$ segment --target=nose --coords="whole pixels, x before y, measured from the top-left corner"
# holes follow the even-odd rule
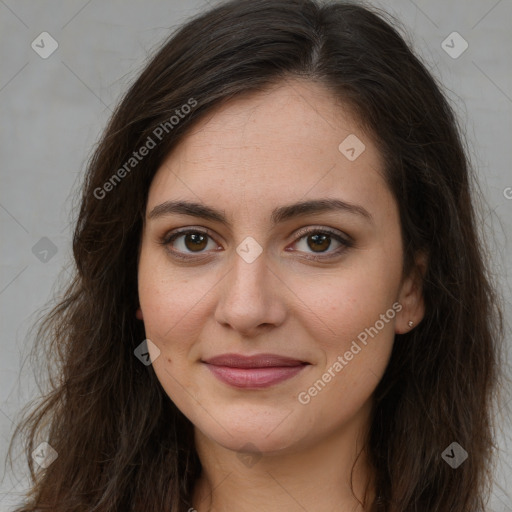
[[[225,277],[219,284],[220,289],[218,302],[215,312],[215,318],[223,327],[228,327],[246,337],[253,337],[268,330],[272,327],[277,327],[283,323],[286,317],[285,298],[282,294],[287,288],[274,270],[270,268],[264,251],[257,259],[249,263],[236,254],[231,268]]]

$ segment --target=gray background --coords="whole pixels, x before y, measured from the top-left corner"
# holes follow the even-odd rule
[[[171,31],[192,15],[214,4],[214,0],[173,1],[145,0],[90,0],[54,1],[0,0],[0,150],[1,158],[0,219],[2,232],[0,290],[1,339],[0,378],[0,457],[3,462],[19,409],[37,394],[33,370],[26,359],[31,345],[27,330],[35,318],[35,314],[52,296],[57,278],[65,279],[70,256],[72,195],[79,184],[85,163],[111,112],[112,107],[145,64],[147,56]],[[493,267],[506,299],[506,318],[511,319],[511,257],[512,181],[511,165],[512,159],[512,0],[416,0],[394,0],[389,2],[372,2],[397,16],[405,26],[408,40],[442,83],[464,126],[472,160],[477,170],[489,211],[485,219],[485,231],[495,238]],[[495,512],[512,511],[511,421],[505,417],[498,420],[504,432],[500,436],[500,457],[491,509]],[[26,486],[21,473],[12,474],[9,468],[1,465],[0,510],[11,510]],[[58,42],[58,49],[47,59],[41,58],[30,45],[45,30]],[[457,58],[452,58],[440,45],[454,31],[460,33],[470,46]],[[501,411],[502,417],[510,410],[512,395],[510,389],[505,389],[507,405]],[[455,50],[461,48],[459,42],[454,41]],[[509,355],[511,342],[508,328]]]

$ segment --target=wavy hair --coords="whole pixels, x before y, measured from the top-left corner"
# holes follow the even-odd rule
[[[321,84],[338,100],[352,107],[385,158],[385,179],[398,204],[404,248],[404,275],[411,270],[418,250],[429,255],[423,282],[425,317],[410,333],[396,335],[390,362],[374,394],[374,405],[367,447],[375,474],[376,499],[364,503],[365,510],[376,512],[482,512],[491,483],[495,443],[493,422],[500,374],[499,358],[503,337],[502,307],[487,264],[488,253],[479,226],[476,180],[456,116],[439,85],[400,34],[398,22],[389,14],[354,3],[338,2],[324,4],[311,0],[236,0],[223,3],[189,20],[163,43],[119,103],[87,165],[73,239],[74,275],[61,297],[40,321],[34,351],[44,348],[50,375],[50,388],[25,415],[12,438],[23,437],[32,486],[18,512],[50,511],[55,512],[187,511],[201,466],[193,442],[193,426],[164,392],[151,366],[142,365],[133,352],[145,337],[143,325],[133,314],[138,306],[137,277],[138,255],[149,186],[160,164],[198,120],[230,98],[259,91],[293,77]],[[166,133],[145,158],[106,191],[105,185],[159,127],[166,125]],[[36,467],[31,454],[41,441],[47,441],[59,456],[45,469]],[[455,471],[440,456],[454,440],[471,454]],[[169,126],[169,119],[193,98],[196,106],[175,125]]]

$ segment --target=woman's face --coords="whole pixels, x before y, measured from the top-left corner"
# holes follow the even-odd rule
[[[202,434],[226,448],[237,450],[249,443],[263,453],[297,449],[337,433],[369,412],[371,397],[388,363],[395,333],[408,331],[407,321],[420,322],[423,307],[410,278],[402,280],[402,244],[397,206],[382,177],[383,163],[372,140],[361,129],[348,110],[341,108],[321,85],[297,80],[284,83],[265,92],[230,101],[196,126],[159,168],[150,187],[138,271],[140,306],[156,374],[166,393]]]

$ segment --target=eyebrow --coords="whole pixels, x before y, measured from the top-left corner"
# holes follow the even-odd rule
[[[338,199],[326,198],[304,201],[276,208],[272,211],[271,218],[272,226],[293,218],[305,216],[309,214],[336,212],[341,212],[356,215],[373,224],[373,217],[366,209],[359,205],[349,203]],[[182,200],[177,201],[167,201],[154,207],[148,215],[148,219],[154,219],[165,216],[175,214],[180,214],[187,215],[218,222],[230,228],[230,224],[223,211],[217,210],[206,205],[194,202]]]

